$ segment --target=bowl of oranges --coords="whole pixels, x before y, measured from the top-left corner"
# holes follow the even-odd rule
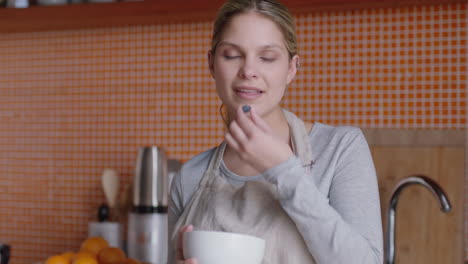
[[[110,246],[108,242],[104,239],[100,237],[90,237],[83,241],[79,250],[75,252],[71,251],[61,253],[57,255],[51,256],[43,263],[45,264],[142,264],[138,260],[127,257],[123,250],[119,248]]]

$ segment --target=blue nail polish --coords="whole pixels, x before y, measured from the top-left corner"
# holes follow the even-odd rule
[[[246,113],[250,111],[251,109],[252,108],[248,105],[244,105],[242,108],[243,112]]]

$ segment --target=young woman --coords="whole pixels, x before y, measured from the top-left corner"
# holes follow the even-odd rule
[[[197,263],[195,259],[184,260],[181,245],[182,234],[192,229],[226,231],[250,234],[266,239],[266,248],[263,263],[274,264],[331,263],[382,263],[382,235],[379,196],[375,170],[366,140],[358,128],[348,127],[333,127],[325,124],[304,122],[293,114],[281,108],[280,104],[286,88],[296,75],[299,59],[296,49],[295,25],[291,15],[284,6],[273,0],[230,0],[222,7],[215,22],[211,49],[208,54],[209,66],[219,96],[225,108],[227,128],[224,141],[219,146],[198,155],[186,163],[174,179],[171,191],[169,214],[169,231],[172,238],[168,263]]]

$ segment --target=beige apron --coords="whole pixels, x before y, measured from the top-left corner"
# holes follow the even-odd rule
[[[203,230],[224,231],[248,234],[263,238],[266,242],[265,254],[262,264],[300,264],[315,263],[313,256],[310,254],[304,241],[295,224],[282,208],[278,200],[276,186],[264,180],[246,182],[240,186],[236,186],[228,182],[219,170],[226,144],[224,141],[215,151],[198,189],[185,209],[176,224],[172,238],[173,242],[176,237],[177,232],[182,226],[192,224],[195,230]],[[310,164],[312,160],[312,156],[308,134],[303,122],[292,113],[283,110],[290,128],[293,150],[296,156],[300,158],[307,175],[310,175]]]

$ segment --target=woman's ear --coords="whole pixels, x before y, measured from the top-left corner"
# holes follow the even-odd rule
[[[209,69],[212,76],[214,79],[214,55],[211,50],[209,50],[207,55],[208,59]]]
[[[294,55],[292,59],[290,60],[288,70],[287,78],[287,82],[288,86],[289,84],[294,78],[297,72],[299,65],[299,61],[300,59],[298,55]]]

